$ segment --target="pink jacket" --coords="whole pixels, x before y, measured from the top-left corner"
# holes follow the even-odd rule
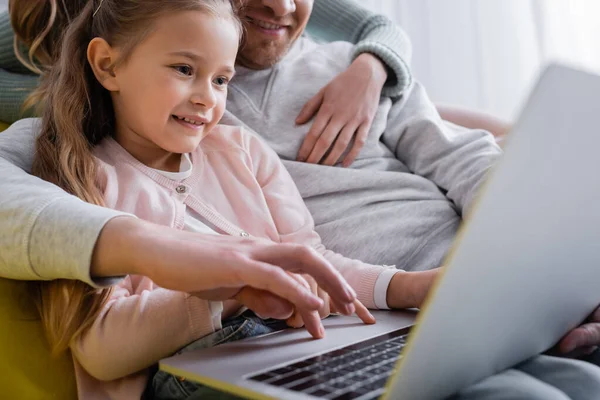
[[[94,150],[99,162],[99,179],[107,207],[131,213],[145,220],[180,229],[184,227],[185,207],[189,207],[226,234],[264,238],[283,243],[297,243],[312,246],[332,263],[358,293],[358,297],[368,308],[374,308],[374,287],[379,274],[386,268],[348,259],[325,249],[314,227],[312,218],[291,178],[275,153],[258,138],[240,128],[220,125],[203,140],[191,157],[194,166],[192,176],[180,182],[170,180],[140,163],[112,139],[105,140]],[[147,368],[191,342],[214,331],[208,302],[186,294],[160,288],[146,277],[128,276],[115,289],[112,297],[90,330],[71,346],[75,361],[79,395],[83,399],[139,399],[147,381]]]

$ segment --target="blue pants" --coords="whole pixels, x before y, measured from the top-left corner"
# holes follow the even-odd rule
[[[249,310],[241,315],[223,321],[223,329],[206,336],[181,349],[177,354],[203,348],[212,347],[221,344],[246,338],[253,337],[287,328],[285,321],[269,319],[265,320],[259,318]],[[188,400],[211,399],[228,400],[241,399],[236,396],[224,393],[191,381],[182,379],[162,371],[158,371],[151,380],[145,394],[145,398],[160,400]]]

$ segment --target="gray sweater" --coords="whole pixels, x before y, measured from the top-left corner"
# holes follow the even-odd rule
[[[487,171],[501,153],[492,136],[486,132],[461,128],[442,121],[421,85],[414,82],[400,99],[382,98],[366,144],[351,168],[332,167],[296,162],[297,152],[311,124],[296,127],[293,121],[304,103],[320,88],[349,66],[352,58],[352,45],[342,42],[319,45],[306,38],[296,43],[283,61],[270,70],[254,71],[240,68],[230,87],[225,123],[244,124],[262,136],[285,162],[315,220],[316,228],[326,247],[345,256],[376,264],[388,264],[409,270],[431,269],[440,265],[452,242],[463,214],[468,211]]]

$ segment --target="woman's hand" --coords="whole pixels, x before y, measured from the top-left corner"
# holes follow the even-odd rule
[[[316,117],[298,153],[297,160],[312,163],[319,163],[331,166],[336,164],[351,143],[351,148],[343,161],[343,166],[348,167],[355,160],[367,139],[370,128],[378,107],[382,88],[387,78],[387,73],[382,62],[372,54],[364,53],[357,57],[347,70],[340,74],[306,103],[296,120],[296,124],[306,124],[316,113]]]
[[[392,279],[388,288],[387,295],[387,302],[389,307],[393,309],[418,308],[421,307],[442,268],[432,270],[415,272],[407,272],[401,271],[395,274]]]
[[[341,312],[337,310],[339,306],[334,302],[325,291],[321,289],[313,278],[307,275],[296,275],[295,278],[300,281],[304,286],[308,288],[323,301],[323,306],[316,312],[306,312],[302,310],[294,310],[294,313],[286,321],[289,327],[300,328],[304,326],[315,338],[321,338],[325,336],[325,332],[320,320],[327,317],[332,313]],[[359,300],[354,300],[354,313],[366,324],[373,324],[376,322],[374,317],[368,310]],[[344,312],[340,313],[350,315]]]
[[[273,243],[265,240],[252,240],[240,237],[210,235],[188,232],[157,225],[133,218],[119,217],[108,222],[101,233],[93,254],[91,274],[96,277],[132,274],[147,276],[161,287],[191,293],[227,289],[230,296],[245,287],[257,289],[286,300],[295,308],[304,312],[317,311],[323,306],[323,301],[291,276],[287,272],[303,273],[312,276],[342,308],[342,313],[353,313],[356,294],[336,269],[317,252],[306,246]]]

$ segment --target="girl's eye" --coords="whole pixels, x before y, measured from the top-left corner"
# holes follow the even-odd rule
[[[188,65],[177,65],[179,66],[174,66],[173,68],[180,73],[186,76],[191,76],[193,73],[193,68]]]
[[[223,86],[227,85],[229,81],[228,78],[224,77],[219,77],[215,79],[214,82],[216,84],[219,86]]]

